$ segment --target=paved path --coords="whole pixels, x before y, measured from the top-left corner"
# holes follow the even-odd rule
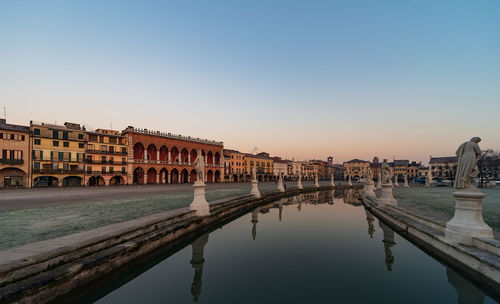
[[[0,211],[13,210],[78,203],[104,200],[132,198],[150,195],[192,191],[192,184],[163,184],[161,185],[138,185],[95,187],[51,188],[17,189],[5,190],[0,191]],[[250,183],[216,183],[207,185],[207,191],[223,189],[234,190],[246,188],[250,191],[251,187]],[[263,182],[258,185],[268,189],[273,188],[274,182]],[[291,187],[295,187],[296,182],[289,181],[284,183]],[[304,181],[303,186],[313,185],[313,181]],[[323,181],[319,184],[325,185],[329,183],[328,181]]]

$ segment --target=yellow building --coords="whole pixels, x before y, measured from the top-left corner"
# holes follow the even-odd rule
[[[7,187],[30,187],[29,172],[29,160],[30,156],[29,139],[30,129],[26,126],[7,124],[5,119],[0,119],[0,188]]]
[[[344,179],[346,180],[350,177],[354,180],[365,178],[367,169],[368,168],[370,167],[370,162],[363,160],[357,159],[353,159],[351,160],[343,163],[344,171]]]
[[[84,184],[85,139],[85,128],[81,128],[79,124],[65,122],[64,126],[52,124],[31,122],[30,127],[32,135],[31,139],[32,151],[32,174],[31,178],[33,187],[52,186],[79,186]]]
[[[245,153],[240,152],[235,150],[228,149],[224,149],[224,155],[228,157],[229,165],[228,172],[229,176],[229,180],[234,182],[238,182],[246,181],[247,175],[251,173],[251,171],[247,171]]]
[[[252,167],[256,166],[257,177],[259,181],[271,181],[273,174],[273,159],[269,157],[269,154],[265,152],[262,152],[257,154],[245,154],[245,163],[247,175],[246,180],[249,181],[251,175],[250,175],[252,171]]]
[[[114,130],[97,129],[95,132],[87,132],[86,137],[87,143],[86,158],[85,186],[91,186],[116,185],[123,185],[127,184],[127,144],[126,137],[118,131]]]

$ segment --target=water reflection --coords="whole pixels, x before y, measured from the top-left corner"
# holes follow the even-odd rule
[[[401,282],[410,285],[414,283],[426,290],[433,289],[434,294],[443,295],[442,302],[454,301],[443,291],[451,284],[456,291],[459,303],[482,303],[486,297],[482,291],[454,271],[443,266],[402,238],[398,238],[398,249],[406,253],[398,255],[398,267],[392,271],[395,260],[392,250],[395,245],[395,233],[368,210],[359,208],[361,190],[344,191],[339,190],[307,193],[283,199],[255,208],[247,215],[226,225],[227,229],[214,231],[210,239],[213,245],[208,247],[209,233],[204,234],[191,243],[191,250],[181,251],[177,260],[174,256],[163,261],[163,269],[160,264],[155,279],[142,278],[143,284],[133,281],[124,283],[118,294],[110,293],[107,303],[163,302],[167,298],[169,303],[201,302],[206,303],[309,303],[315,302],[362,303],[372,302],[399,303],[408,295],[407,303],[423,303],[438,299],[426,293],[411,294],[412,288],[395,291],[389,287]],[[381,241],[383,242],[386,271],[373,272],[371,265],[381,265]],[[446,271],[448,278],[430,275],[437,269],[438,274]],[[366,237],[365,218],[368,224],[368,235],[375,242],[369,242]],[[252,241],[248,237],[248,222],[252,224]],[[407,271],[412,264],[424,265],[416,270]],[[367,289],[366,295],[357,292],[360,285]],[[323,292],[332,286],[337,286],[336,292]],[[257,223],[259,223],[259,242],[255,242],[257,233]],[[285,230],[290,237],[283,237],[279,232]],[[153,285],[160,277],[163,284]],[[302,276],[300,281],[293,275],[298,273]],[[253,299],[240,295],[252,294]],[[380,228],[375,230],[376,220]],[[191,295],[187,290],[191,283]],[[378,251],[380,255],[369,253]],[[205,257],[210,261],[205,265]]]
[[[199,296],[201,295],[202,283],[203,269],[203,265],[205,261],[204,256],[204,247],[208,241],[209,235],[208,233],[196,239],[191,245],[192,247],[192,258],[190,262],[192,266],[195,270],[193,281],[191,287],[191,293],[193,297],[193,302],[198,302]]]
[[[252,225],[252,237],[254,241],[256,239],[256,235],[257,231],[256,229],[258,221],[258,214],[260,210],[260,207],[256,207],[252,212],[252,221],[251,219]]]
[[[371,239],[372,237],[373,239],[373,235],[375,231],[374,225],[373,223],[375,219],[373,215],[365,208],[366,218],[366,219],[368,223],[368,233]]]
[[[446,270],[448,281],[456,290],[458,299],[458,303],[465,304],[480,304],[484,302],[485,296],[483,292],[465,278],[461,276],[453,270],[447,266]]]
[[[385,254],[385,260],[386,266],[388,271],[392,271],[392,266],[394,262],[394,257],[392,253],[391,248],[396,244],[394,240],[394,231],[392,230],[388,227],[381,221],[379,221],[379,227],[382,229],[383,233],[383,239]]]

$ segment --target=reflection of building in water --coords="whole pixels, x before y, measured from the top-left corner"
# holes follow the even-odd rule
[[[447,271],[448,282],[456,289],[458,299],[457,303],[475,304],[479,304],[483,303],[485,297],[484,293],[466,279],[451,269],[451,268],[447,267],[446,273]]]
[[[317,204],[319,199],[319,192],[312,192],[314,193],[309,193],[303,194],[302,201],[308,204]]]
[[[362,205],[361,198],[361,189],[347,189],[344,193],[344,202],[355,206],[360,206]]]
[[[193,281],[191,288],[191,292],[193,296],[193,301],[197,302],[200,295],[201,295],[202,282],[202,278],[204,259],[204,248],[208,240],[209,235],[208,233],[196,239],[191,245],[192,247],[192,255],[191,266],[195,269],[195,273]]]
[[[374,217],[365,207],[366,216],[368,217],[366,217],[368,224],[368,233],[371,239],[372,237],[373,239],[373,235],[374,231],[375,231],[373,221],[374,223]]]
[[[390,248],[394,246],[396,244],[394,241],[394,231],[392,230],[379,220],[379,225],[380,227],[383,231],[384,238],[383,240],[385,252],[385,261],[387,268],[388,271],[392,271],[392,266],[394,262],[394,257],[392,253]]]
[[[252,211],[252,219],[251,221],[253,225],[252,230],[252,237],[254,241],[256,238],[256,227],[258,220],[258,215],[260,208],[258,207]]]

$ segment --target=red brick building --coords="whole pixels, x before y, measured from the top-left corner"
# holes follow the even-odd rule
[[[197,150],[202,149],[202,154],[205,158],[205,166],[206,182],[223,182],[223,175],[224,165],[222,160],[223,147],[223,143],[219,142],[168,133],[157,131],[152,131],[145,129],[139,129],[129,126],[123,132],[127,139],[128,145],[128,184],[137,184],[182,183],[193,183],[196,179],[196,172],[194,166],[194,161],[197,155]]]

